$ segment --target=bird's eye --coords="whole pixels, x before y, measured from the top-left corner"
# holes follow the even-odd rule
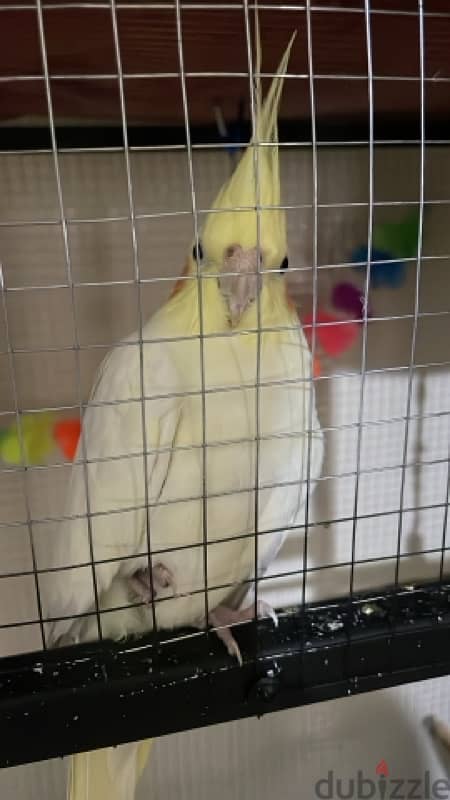
[[[196,261],[201,262],[203,259],[203,251],[202,246],[200,240],[198,242],[198,248],[194,243],[192,254],[193,259]]]
[[[281,264],[279,269],[281,270],[285,270],[288,269],[289,263],[287,255],[283,260]]]

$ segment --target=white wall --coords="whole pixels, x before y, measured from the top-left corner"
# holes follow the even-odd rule
[[[313,783],[333,767],[347,774],[364,767],[369,775],[382,757],[393,770],[415,775],[429,765],[438,773],[421,730],[420,716],[448,703],[447,680],[443,679],[278,714],[260,721],[245,721],[162,739],[155,750],[151,797],[203,798],[213,791],[217,797],[313,797]],[[368,368],[365,401],[363,435],[361,468],[372,471],[361,475],[358,514],[398,511],[404,436],[412,319],[370,322],[368,336]],[[60,225],[30,225],[59,218],[51,158],[45,155],[13,155],[0,157],[0,220],[29,224],[0,228],[0,255],[7,287],[47,287],[65,283],[66,275]],[[448,458],[450,367],[437,362],[450,362],[450,317],[442,315],[419,319],[416,356],[417,364],[434,366],[414,371],[412,413],[428,417],[411,421],[407,462],[428,462]],[[62,154],[61,169],[66,213],[69,218],[117,217],[128,214],[123,157],[119,154]],[[100,348],[80,351],[82,393],[85,398],[98,364],[112,343],[136,327],[136,293],[130,285],[77,287],[75,293],[78,334],[82,344],[103,344]],[[7,293],[8,321],[14,348],[69,346],[75,341],[68,288],[41,288]],[[187,214],[140,220],[137,227],[141,276],[167,279],[143,286],[143,305],[148,314],[161,303],[179,272],[192,235],[192,218]],[[69,225],[69,242],[75,282],[133,281],[133,264],[129,222]],[[437,504],[440,508],[404,514],[401,554],[441,546],[447,486],[447,463],[425,464],[406,469],[405,508]],[[179,152],[167,154],[134,153],[131,160],[137,213],[190,212],[186,156]],[[16,355],[17,384],[20,407],[29,409],[76,404],[76,372],[73,351]],[[328,431],[326,463],[313,505],[314,521],[347,520],[353,513],[357,427]],[[348,592],[350,557],[352,522],[342,521],[310,529],[309,565],[329,567],[308,576],[308,598],[315,599]],[[324,374],[333,377],[318,384],[318,404],[322,424],[329,429],[358,422],[360,342],[340,360],[324,360]],[[364,149],[324,148],[319,153],[319,203],[366,203],[368,159]],[[357,521],[357,558],[393,556],[383,563],[356,566],[356,589],[384,584],[393,580],[399,516],[394,513]],[[364,242],[368,230],[366,206],[320,208],[318,237],[320,266],[346,262],[353,247]],[[375,199],[380,202],[418,199],[418,150],[386,148],[376,151]],[[291,280],[301,311],[311,307],[311,209],[294,209],[288,212]],[[4,771],[0,776],[1,800],[63,797],[61,762]],[[26,481],[33,520],[57,516],[62,509],[67,468],[28,471]],[[32,619],[37,612],[32,579],[0,578],[0,624]],[[291,206],[311,203],[311,160],[305,150],[283,152],[284,201]],[[427,312],[449,311],[449,260],[423,261],[419,310]],[[198,207],[206,208],[230,168],[227,154],[196,151],[194,161]],[[404,288],[373,290],[371,301],[376,317],[411,316],[414,306],[415,265],[410,265]],[[30,554],[25,523],[22,527],[0,527],[0,571],[29,569]],[[450,198],[450,153],[444,148],[427,151],[425,194],[429,201]],[[26,521],[22,474],[0,472],[0,517],[2,522]],[[432,205],[425,215],[424,256],[450,253],[447,205]],[[0,655],[40,647],[38,625],[0,631]],[[404,557],[401,563],[401,580],[439,577],[439,555]],[[362,285],[363,277],[346,267],[319,270],[319,303],[326,308],[333,283],[349,279]],[[267,586],[268,596],[276,605],[300,601],[301,575],[296,579],[278,579]],[[301,538],[291,535],[273,571],[301,569]],[[47,521],[32,526],[41,566],[57,524]],[[0,355],[0,406],[14,411],[6,357]],[[406,208],[378,207],[375,220],[395,220],[405,214]],[[0,315],[0,350],[4,351],[5,325]],[[143,785],[141,798],[148,797],[148,779]]]

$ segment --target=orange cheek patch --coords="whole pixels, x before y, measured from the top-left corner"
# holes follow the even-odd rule
[[[313,367],[313,378],[317,378],[321,377],[322,373],[322,369],[321,362],[318,356],[314,356]]]
[[[291,295],[290,295],[287,283],[285,285],[286,301],[288,308],[296,312],[298,311],[297,307]]]
[[[182,290],[186,284],[186,280],[183,279],[190,274],[190,267],[189,262],[187,262],[180,277],[179,277],[174,286],[170,295],[170,298],[172,298],[178,294]]]

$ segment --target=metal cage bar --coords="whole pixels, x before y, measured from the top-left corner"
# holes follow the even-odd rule
[[[74,328],[76,368],[78,391],[78,400],[79,410],[81,416],[81,370],[79,358],[76,306],[72,276],[72,272],[68,233],[66,220],[56,135],[54,119],[52,95],[48,69],[48,62],[42,6],[41,0],[36,0],[36,10],[38,23],[39,41],[45,81],[45,90],[51,139],[54,171],[56,181],[58,202],[67,276],[67,283],[70,288],[71,304],[71,311]],[[82,428],[80,439],[82,454],[82,467],[87,511],[86,518],[88,530],[91,569],[95,603],[97,629],[100,640],[102,637],[102,633],[98,594],[92,533],[92,526],[90,512],[90,500],[88,474],[86,461],[87,455],[85,438]]]
[[[419,181],[419,220],[417,250],[417,259],[414,294],[414,310],[413,329],[411,339],[410,361],[409,365],[407,395],[405,429],[403,449],[403,463],[407,460],[409,437],[409,427],[412,401],[414,369],[418,322],[423,241],[424,200],[425,168],[425,86],[423,78],[425,72],[424,57],[424,33],[423,0],[418,0],[419,20],[419,42],[420,64],[420,125],[421,135]],[[405,469],[402,467],[402,475],[399,504],[399,515],[397,549],[397,555],[400,556],[403,524],[403,509],[405,490]],[[395,584],[397,588],[399,581],[399,569],[397,565],[395,576]]]
[[[374,171],[374,97],[373,90],[372,41],[370,13],[370,0],[364,0],[365,10],[365,22],[368,80],[369,120],[369,196],[367,242],[367,264],[364,288],[363,309],[363,333],[361,363],[361,373],[359,399],[358,426],[356,457],[356,469],[352,537],[352,562],[355,556],[358,515],[359,489],[359,480],[361,465],[362,443],[362,425],[364,410],[365,387],[367,360],[368,316],[370,284],[372,265],[373,226]],[[349,594],[350,602],[354,597],[354,569],[352,565],[350,576]]]
[[[198,212],[195,188],[190,127],[189,120],[188,102],[182,38],[182,21],[180,0],[175,0],[177,35],[177,45],[180,70],[180,78],[188,165],[189,185],[191,201],[191,211],[193,216],[194,238],[196,269],[195,279],[197,284],[197,294],[199,310],[199,355],[200,363],[202,404],[201,408],[202,454],[202,520],[203,552],[203,571],[204,593],[205,626],[207,631],[210,625],[208,591],[208,525],[207,502],[208,489],[207,484],[206,414],[205,358],[204,345],[205,338],[204,327],[203,298],[203,283],[204,277],[200,271],[200,246]]]
[[[116,64],[117,64],[120,105],[127,186],[127,193],[130,215],[133,257],[134,281],[137,286],[138,306],[138,335],[139,357],[139,375],[141,394],[140,402],[141,406],[142,439],[144,452],[143,465],[145,522],[147,549],[147,561],[149,573],[152,619],[154,629],[157,630],[154,597],[153,571],[148,487],[149,481],[147,455],[147,417],[146,413],[143,330],[143,320],[141,290],[141,278],[135,217],[135,208],[128,140],[128,136],[121,53],[120,49],[115,0],[111,0],[110,6]]]
[[[35,83],[44,87],[49,129],[0,128],[0,158],[38,154],[50,158],[56,179],[57,211],[54,218],[0,220],[0,232],[30,228],[61,229],[65,272],[61,281],[22,283],[0,273],[6,336],[1,354],[10,369],[14,408],[0,411],[0,423],[14,417],[20,442],[21,464],[0,467],[0,479],[18,478],[23,486],[24,516],[0,521],[0,535],[15,535],[19,527],[27,529],[32,564],[22,571],[2,564],[0,580],[21,577],[34,580],[37,608],[27,618],[0,623],[0,635],[15,629],[40,628],[43,651],[0,658],[0,727],[5,733],[0,765],[8,766],[254,715],[449,673],[450,591],[446,576],[450,464],[449,453],[409,453],[413,425],[434,421],[446,428],[450,411],[414,409],[414,379],[419,375],[422,383],[430,370],[449,372],[450,359],[419,362],[417,343],[422,321],[447,319],[450,309],[426,310],[420,303],[420,282],[426,265],[446,263],[450,255],[423,253],[424,213],[448,206],[450,199],[425,198],[425,155],[433,145],[450,145],[446,125],[429,126],[425,103],[433,85],[450,83],[448,76],[426,75],[426,21],[450,18],[450,13],[430,12],[417,0],[417,11],[372,9],[369,0],[361,8],[322,6],[311,0],[288,6],[248,0],[220,3],[158,2],[34,2],[1,4],[0,11],[35,11],[43,74],[0,75],[0,86]],[[203,291],[209,278],[200,269],[201,215],[220,213],[199,201],[193,158],[229,147],[213,127],[192,125],[187,80],[248,77],[251,118],[246,128],[255,133],[253,152],[256,206],[233,207],[233,211],[257,211],[257,249],[261,249],[261,211],[278,207],[291,212],[311,211],[311,265],[289,264],[292,274],[312,274],[311,358],[318,353],[320,331],[361,321],[350,317],[328,323],[318,320],[319,286],[324,271],[366,266],[362,323],[362,353],[358,370],[345,366],[328,374],[289,380],[265,380],[261,373],[262,335],[293,330],[292,326],[263,326],[259,293],[256,297],[257,326],[219,334],[205,331]],[[267,207],[260,200],[260,148],[274,145],[257,140],[255,82],[275,77],[273,72],[255,71],[251,36],[253,15],[276,8],[291,15],[293,26],[300,11],[306,23],[307,71],[287,71],[286,80],[299,80],[308,88],[310,119],[304,125],[282,120],[280,151],[308,147],[311,151],[311,200]],[[90,458],[82,433],[80,453],[73,463],[83,471],[87,514],[34,513],[28,494],[28,479],[68,467],[65,460],[35,464],[27,463],[22,430],[22,415],[85,410],[139,403],[143,438],[138,452]],[[195,281],[200,319],[200,335],[146,338],[142,288],[171,283],[178,275],[145,276],[142,271],[137,221],[191,219],[196,269],[181,280]],[[307,430],[265,434],[261,429],[261,392],[266,388],[289,384],[311,394],[351,378],[359,381],[356,419],[322,425],[324,434],[356,435],[356,456],[351,468],[326,467],[318,478],[312,478],[313,406],[310,402]],[[375,211],[416,209],[419,217],[417,255],[403,260],[415,269],[413,310],[369,315]],[[236,540],[252,543],[255,572],[241,586],[254,597],[252,621],[235,626],[245,665],[239,668],[212,634],[209,592],[236,587],[211,582],[208,567],[208,547]],[[116,70],[72,74],[52,69],[48,57],[44,14],[67,9],[102,9],[109,12]],[[153,634],[116,644],[102,637],[102,620],[110,613],[142,606],[141,600],[112,608],[99,605],[96,568],[138,558],[146,559],[150,573]],[[97,214],[71,215],[66,205],[60,157],[66,154],[118,154],[125,166],[127,208]],[[157,630],[157,610],[163,599],[153,596],[153,560],[173,551],[187,552],[196,548],[202,550],[202,585],[190,593],[203,599],[204,629]],[[187,70],[183,36],[184,15],[199,10],[227,10],[242,17],[248,70]],[[121,48],[118,11],[148,9],[170,10],[176,32],[177,69],[173,72],[127,71]],[[133,277],[114,280],[75,280],[69,234],[73,227],[123,222],[131,232]],[[137,288],[137,334],[131,341],[81,342],[74,290],[129,286]],[[18,346],[9,330],[9,304],[13,298],[69,289],[74,343]],[[186,154],[189,209],[142,211],[136,201],[132,154],[177,153]],[[287,533],[303,536],[297,552],[303,563],[258,570],[262,541],[279,529],[260,529],[261,490],[293,487],[305,495],[304,520],[285,527]],[[338,12],[360,15],[364,24],[367,73],[315,71],[314,15]],[[77,401],[51,406],[20,402],[15,379],[16,361],[21,355],[74,352]],[[67,80],[116,82],[119,94],[120,124],[109,129],[85,126],[78,129],[56,125],[53,92]],[[131,346],[139,350],[139,396],[101,401],[82,397],[80,360],[83,353]],[[183,115],[181,127],[156,130],[130,125],[123,81],[142,79],[179,81]],[[200,388],[150,394],[145,382],[144,351],[148,345],[189,341],[199,344]],[[341,146],[368,149],[368,200],[323,202],[319,189],[319,153]],[[419,32],[419,75],[377,75],[372,30],[374,15],[389,21],[392,15],[417,20]],[[319,212],[324,209],[367,211],[367,261],[321,263]],[[143,501],[120,508],[91,509],[89,470],[94,464],[142,459],[144,483]],[[201,400],[201,441],[153,448],[147,437],[148,403],[171,398]],[[317,86],[341,79],[368,84],[368,129],[318,126]],[[380,201],[375,197],[375,155],[384,145],[419,148],[418,199]],[[170,455],[189,450],[201,454],[202,489],[198,494],[160,500],[149,496],[148,460],[155,455]],[[205,348],[219,337],[256,336],[255,381],[210,387],[206,374]],[[67,574],[76,567],[92,570],[94,608],[81,615],[44,616],[38,581],[56,571]],[[33,541],[40,526],[87,518],[90,558],[80,563],[48,568],[38,562]],[[207,400],[215,396],[255,388],[254,435],[210,440],[207,436]],[[137,510],[144,513],[146,534],[142,552],[95,559],[91,526],[98,520]],[[195,501],[201,502],[202,541],[181,546],[154,547],[150,517],[155,509]],[[420,139],[401,123],[376,126],[374,87],[391,80],[420,87]],[[254,448],[254,469],[248,485],[220,493],[208,487],[208,458],[214,449],[238,444]],[[283,441],[307,433],[307,460],[297,480],[261,483],[261,446],[268,441]],[[372,367],[367,349],[371,326],[396,321],[411,322],[410,350],[404,365]],[[208,524],[208,501],[245,494],[251,498],[253,523],[249,532],[216,537]],[[406,385],[405,411],[365,418],[368,378],[384,375],[403,378]],[[47,650],[46,626],[56,621],[91,618],[97,623],[99,642]],[[401,455],[388,463],[364,464],[364,435],[403,424]],[[296,607],[281,608],[278,629],[260,615],[260,597],[270,583],[290,578],[298,589]],[[399,498],[395,508],[361,508],[362,481],[382,474],[400,476]],[[330,525],[349,525],[351,543],[347,552],[315,564],[310,556],[314,534]],[[439,541],[403,550],[403,530],[407,513],[437,512]],[[313,482],[323,487],[354,478],[351,509],[324,511],[314,516],[311,495]],[[357,552],[359,525],[370,520],[381,525],[394,520],[395,544],[378,555]],[[324,601],[308,602],[308,580],[328,571],[348,576],[348,592]],[[415,555],[438,560],[436,581],[406,585],[401,576],[401,565]],[[358,590],[357,568],[380,564],[394,567],[394,579],[387,587]],[[417,488],[419,470],[446,467],[445,489],[438,497],[422,498]],[[139,713],[143,702],[152,704],[152,716]],[[416,492],[409,498],[406,485],[412,474]]]

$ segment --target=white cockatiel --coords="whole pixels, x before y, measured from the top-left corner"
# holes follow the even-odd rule
[[[232,607],[237,588],[255,577],[255,530],[258,535],[258,575],[263,574],[283,543],[287,529],[303,522],[306,480],[318,477],[322,458],[322,437],[314,405],[310,354],[297,315],[287,296],[283,267],[287,264],[286,220],[280,202],[277,114],[292,38],[263,105],[259,77],[256,82],[256,111],[254,136],[232,176],[222,188],[171,298],[142,328],[143,346],[135,333],[113,350],[103,362],[82,423],[84,443],[79,444],[76,460],[87,458],[87,466],[75,463],[68,492],[67,519],[61,526],[53,565],[74,568],[50,573],[44,593],[52,643],[97,639],[96,600],[101,609],[102,636],[116,638],[153,629],[151,597],[158,628],[205,625],[205,580],[207,576],[209,619],[233,655],[241,656],[228,624],[253,616],[250,593],[238,612]],[[131,800],[150,745],[145,742],[72,757],[70,800]],[[152,553],[152,582],[149,574],[148,537]],[[259,36],[258,32],[256,76],[260,73]],[[96,562],[94,587],[92,560]]]

